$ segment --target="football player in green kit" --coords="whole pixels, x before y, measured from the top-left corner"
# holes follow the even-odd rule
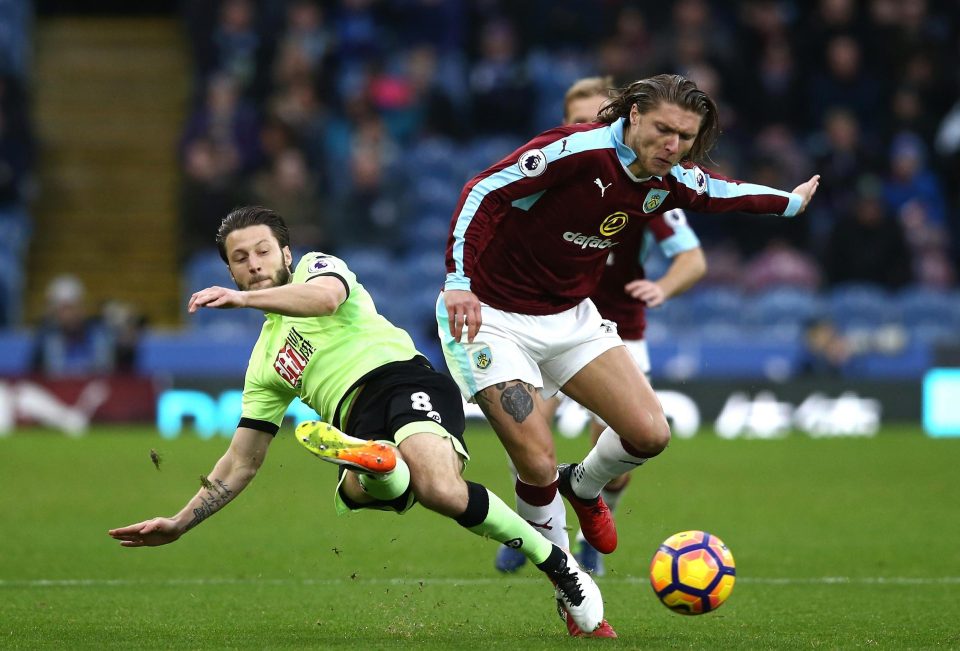
[[[460,477],[468,454],[463,440],[464,418],[459,390],[450,378],[436,371],[415,348],[409,336],[377,313],[371,297],[341,259],[320,253],[307,253],[292,270],[289,234],[282,217],[263,207],[245,207],[234,210],[223,221],[217,233],[218,248],[239,290],[213,286],[192,294],[187,311],[208,308],[250,308],[262,310],[267,317],[248,364],[243,393],[242,415],[228,450],[212,469],[200,491],[173,517],[157,517],[108,532],[125,547],[157,546],[173,542],[233,500],[254,478],[291,402],[298,397],[318,413],[321,420],[300,423],[294,436],[314,455],[341,466],[341,478],[334,497],[337,513],[370,508],[402,513],[418,502],[473,532],[519,549],[548,576],[556,588],[556,596],[584,631],[594,631],[603,621],[602,595],[592,579],[567,552],[554,545],[483,486]]]

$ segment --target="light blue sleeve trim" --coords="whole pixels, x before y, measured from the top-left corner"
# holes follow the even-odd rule
[[[461,290],[470,291],[471,287],[471,279],[461,274],[453,273],[448,273],[444,285],[444,290]]]
[[[660,249],[666,256],[671,258],[682,252],[698,248],[702,245],[692,229],[688,227],[682,227],[677,229],[673,235],[657,243]]]
[[[803,202],[803,198],[799,194],[789,193],[789,200],[787,208],[783,214],[786,217],[793,217],[797,215]]]

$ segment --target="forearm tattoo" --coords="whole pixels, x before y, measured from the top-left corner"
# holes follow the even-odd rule
[[[194,518],[186,525],[186,530],[190,530],[218,510],[230,500],[234,493],[222,480],[216,479],[215,484],[210,482],[205,476],[201,476],[201,482],[207,493],[197,495],[201,502],[200,506],[193,509]]]
[[[503,410],[513,418],[518,423],[523,423],[528,416],[533,412],[534,404],[532,393],[533,388],[530,384],[518,383],[501,390],[500,401]],[[500,389],[502,385],[497,384],[497,388]]]

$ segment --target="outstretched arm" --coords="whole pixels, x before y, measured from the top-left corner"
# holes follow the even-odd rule
[[[173,518],[159,517],[108,531],[109,535],[126,547],[157,546],[173,542],[231,501],[249,484],[262,464],[273,435],[243,427],[236,430],[230,446],[207,477],[202,479],[202,488]]]
[[[667,300],[686,291],[696,283],[706,272],[706,261],[702,248],[697,247],[676,254],[666,272],[662,277],[656,280],[640,279],[631,281],[625,285],[625,292],[632,297],[644,303],[648,307],[655,307],[661,305]]]
[[[192,295],[188,304],[188,312],[193,313],[202,307],[217,308],[233,308],[248,307],[276,314],[297,317],[322,316],[333,314],[347,297],[347,291],[343,281],[338,277],[330,275],[314,278],[304,283],[294,283],[257,290],[241,291],[215,286],[198,291]]]
[[[676,207],[691,209],[698,212],[713,213],[743,212],[753,214],[766,214],[793,217],[803,212],[816,192],[820,181],[820,175],[815,175],[789,192],[770,187],[729,178],[712,171],[708,172],[696,166],[675,166],[671,172],[678,182],[676,186]]]

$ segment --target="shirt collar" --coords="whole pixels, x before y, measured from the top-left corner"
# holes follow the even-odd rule
[[[636,182],[643,182],[655,177],[658,181],[663,179],[659,176],[637,177],[628,167],[637,160],[637,155],[629,146],[624,143],[623,135],[626,119],[621,117],[610,125],[612,139],[619,160],[623,168],[631,179]]]
[[[610,135],[613,140],[613,145],[621,165],[629,177],[638,183],[642,183],[651,179],[663,180],[661,176],[650,176],[640,177],[630,171],[630,167],[637,159],[637,155],[627,144],[623,142],[623,127],[626,123],[626,118],[617,118],[617,121],[610,125]]]

